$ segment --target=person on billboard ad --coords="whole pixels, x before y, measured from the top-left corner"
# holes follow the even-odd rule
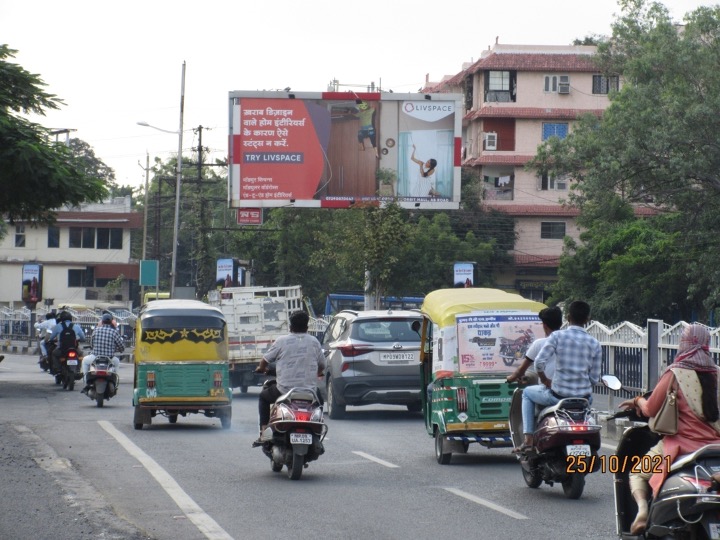
[[[414,144],[411,156],[411,160],[415,163],[419,165],[419,175],[415,177],[413,185],[411,187],[411,195],[415,197],[438,197],[442,195],[435,189],[435,177],[433,176],[436,170],[437,162],[433,157],[425,161],[419,159],[415,157],[416,148]]]
[[[366,150],[364,139],[369,139],[377,159],[380,159],[376,142],[375,117],[375,107],[366,101],[360,99],[354,114],[359,120],[360,125],[357,136],[361,152]]]

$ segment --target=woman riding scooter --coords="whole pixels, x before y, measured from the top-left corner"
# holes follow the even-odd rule
[[[677,389],[678,430],[676,435],[666,435],[646,453],[650,461],[661,455],[660,472],[644,471],[629,474],[630,491],[638,506],[638,513],[630,528],[631,534],[640,535],[646,528],[648,516],[648,493],[651,486],[655,498],[668,473],[667,463],[673,463],[679,456],[691,453],[708,444],[720,442],[720,412],[718,406],[718,378],[720,374],[709,353],[710,336],[706,328],[698,324],[692,324],[684,329],[680,340],[677,357],[661,377],[648,399],[641,396],[620,403],[620,409],[636,408],[638,415],[650,418],[657,414],[671,388]]]

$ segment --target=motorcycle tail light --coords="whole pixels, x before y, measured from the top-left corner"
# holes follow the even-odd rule
[[[147,388],[151,389],[155,388],[155,373],[154,371],[151,371],[147,372],[146,380]]]
[[[685,475],[680,475],[680,478],[694,486],[698,493],[707,493],[710,489],[712,485],[712,480],[704,478],[699,478],[695,476]]]
[[[467,412],[468,408],[467,389],[463,387],[456,389],[456,396],[457,408],[458,412]]]
[[[214,388],[222,388],[223,384],[223,381],[222,372],[219,371],[215,371],[213,375],[213,382]]]
[[[72,350],[69,350],[67,356],[68,358],[73,359],[77,358],[77,352]]]
[[[295,411],[295,418],[297,421],[301,421],[305,422],[310,421],[311,417],[311,412],[309,411]]]

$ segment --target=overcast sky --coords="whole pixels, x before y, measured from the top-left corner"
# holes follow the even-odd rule
[[[446,0],[442,1],[372,0],[349,2],[342,0],[270,0],[263,2],[219,0],[126,0],[119,2],[77,0],[21,2],[17,0],[0,0],[0,42],[18,51],[14,61],[47,83],[46,90],[64,100],[65,106],[38,121],[49,128],[74,130],[71,135],[90,143],[98,157],[115,170],[119,185],[143,185],[146,154],[164,159],[177,154],[178,136],[136,125],[139,120],[173,132],[179,128],[182,63],[186,62],[183,150],[186,157],[198,143],[193,129],[203,125],[203,145],[211,150],[210,159],[227,156],[228,118],[228,92],[235,90],[272,90],[290,87],[296,91],[325,91],[331,79],[338,79],[343,89],[359,91],[373,83],[393,92],[416,92],[429,76],[430,82],[460,72],[463,62],[478,60],[480,53],[494,43],[564,45],[588,35],[610,35],[610,26],[619,10],[616,0]],[[667,0],[663,3],[678,22],[690,10],[717,2],[693,0]]]

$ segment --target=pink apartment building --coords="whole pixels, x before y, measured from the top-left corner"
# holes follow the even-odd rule
[[[565,236],[578,237],[580,232],[575,222],[578,211],[562,204],[568,193],[570,179],[541,177],[523,168],[543,141],[551,136],[565,137],[572,129],[579,116],[589,113],[599,116],[609,104],[608,91],[618,89],[618,78],[602,76],[593,60],[596,46],[544,46],[496,44],[481,54],[481,59],[464,66],[461,72],[438,83],[428,83],[423,92],[459,92],[465,96],[463,124],[463,166],[476,168],[484,180],[485,205],[507,213],[515,219],[516,242],[513,249],[514,267],[495,278],[500,287],[515,289],[525,297],[540,301],[547,298],[547,288],[555,279]]]

